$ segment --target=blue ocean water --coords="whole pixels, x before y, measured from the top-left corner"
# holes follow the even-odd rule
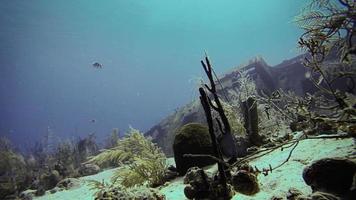
[[[18,144],[28,144],[40,139],[50,129],[58,138],[73,138],[95,132],[99,139],[111,133],[112,128],[119,128],[123,132],[130,125],[143,131],[147,130],[161,119],[194,98],[196,90],[194,80],[203,75],[199,61],[206,50],[213,61],[216,72],[222,73],[239,64],[247,61],[257,55],[262,55],[269,64],[273,65],[299,54],[296,44],[301,32],[292,21],[308,0],[251,0],[247,1],[237,0],[218,1],[214,0],[108,0],[104,1],[84,0],[64,0],[58,1],[36,0],[29,1],[17,0],[0,0],[0,135],[8,137]],[[102,64],[104,68],[98,69],[91,66],[95,62]]]

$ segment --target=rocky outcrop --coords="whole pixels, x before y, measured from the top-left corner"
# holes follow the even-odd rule
[[[354,178],[356,174],[356,163],[350,160],[342,158],[326,158],[324,159],[318,160],[313,163],[309,166],[304,169],[303,174],[303,179],[312,189],[314,193],[315,191],[331,193],[344,198],[352,193],[351,188],[353,184]]]
[[[57,184],[56,188],[57,187],[61,189],[63,189],[70,190],[68,189],[78,188],[80,185],[80,180],[76,178],[67,178],[62,180]]]
[[[99,173],[101,169],[100,168],[98,165],[92,164],[88,163],[90,164],[84,164],[80,167],[78,171],[81,176],[86,176],[93,175]]]

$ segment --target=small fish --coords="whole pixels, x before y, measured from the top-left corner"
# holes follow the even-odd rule
[[[92,123],[96,123],[96,119],[91,119],[90,122]]]
[[[92,64],[93,67],[99,69],[103,68],[103,65],[100,63],[96,62]]]

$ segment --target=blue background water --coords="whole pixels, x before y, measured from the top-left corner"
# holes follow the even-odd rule
[[[221,73],[260,54],[272,65],[299,54],[295,44],[301,32],[292,21],[307,0],[223,0],[104,0],[59,0],[55,1],[43,0],[0,0],[0,134],[9,137],[19,143],[26,144],[42,137],[49,127],[55,135],[62,138],[82,136],[94,132],[100,138],[110,133],[112,128],[127,129],[129,124],[144,131],[177,108],[192,100],[196,95],[195,79],[203,75],[199,61],[207,50],[212,59],[217,72]],[[94,62],[99,62],[104,65],[103,69],[95,69],[90,65]]]

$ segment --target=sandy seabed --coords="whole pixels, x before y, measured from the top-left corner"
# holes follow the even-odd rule
[[[284,196],[288,189],[292,187],[301,191],[305,194],[311,194],[311,188],[305,184],[302,177],[302,172],[305,166],[318,159],[330,157],[344,157],[349,156],[356,152],[354,139],[349,138],[347,139],[310,139],[300,141],[288,162],[282,166],[266,176],[260,174],[258,177],[261,191],[253,196],[246,196],[238,193],[233,198],[233,200],[269,200],[273,195]],[[52,194],[48,192],[44,196],[33,198],[36,200],[89,200],[94,199],[93,195],[95,191],[90,189],[87,183],[87,180],[110,181],[115,169],[109,169],[95,175],[78,178],[81,183],[79,188],[62,191]],[[249,163],[253,166],[256,166],[260,169],[269,167],[269,165],[273,166],[277,166],[287,158],[291,147],[283,150],[278,149],[268,154],[254,160]],[[166,184],[159,190],[165,195],[167,200],[185,200],[183,178],[181,177]],[[216,166],[212,166],[209,170],[212,171],[216,170]]]

